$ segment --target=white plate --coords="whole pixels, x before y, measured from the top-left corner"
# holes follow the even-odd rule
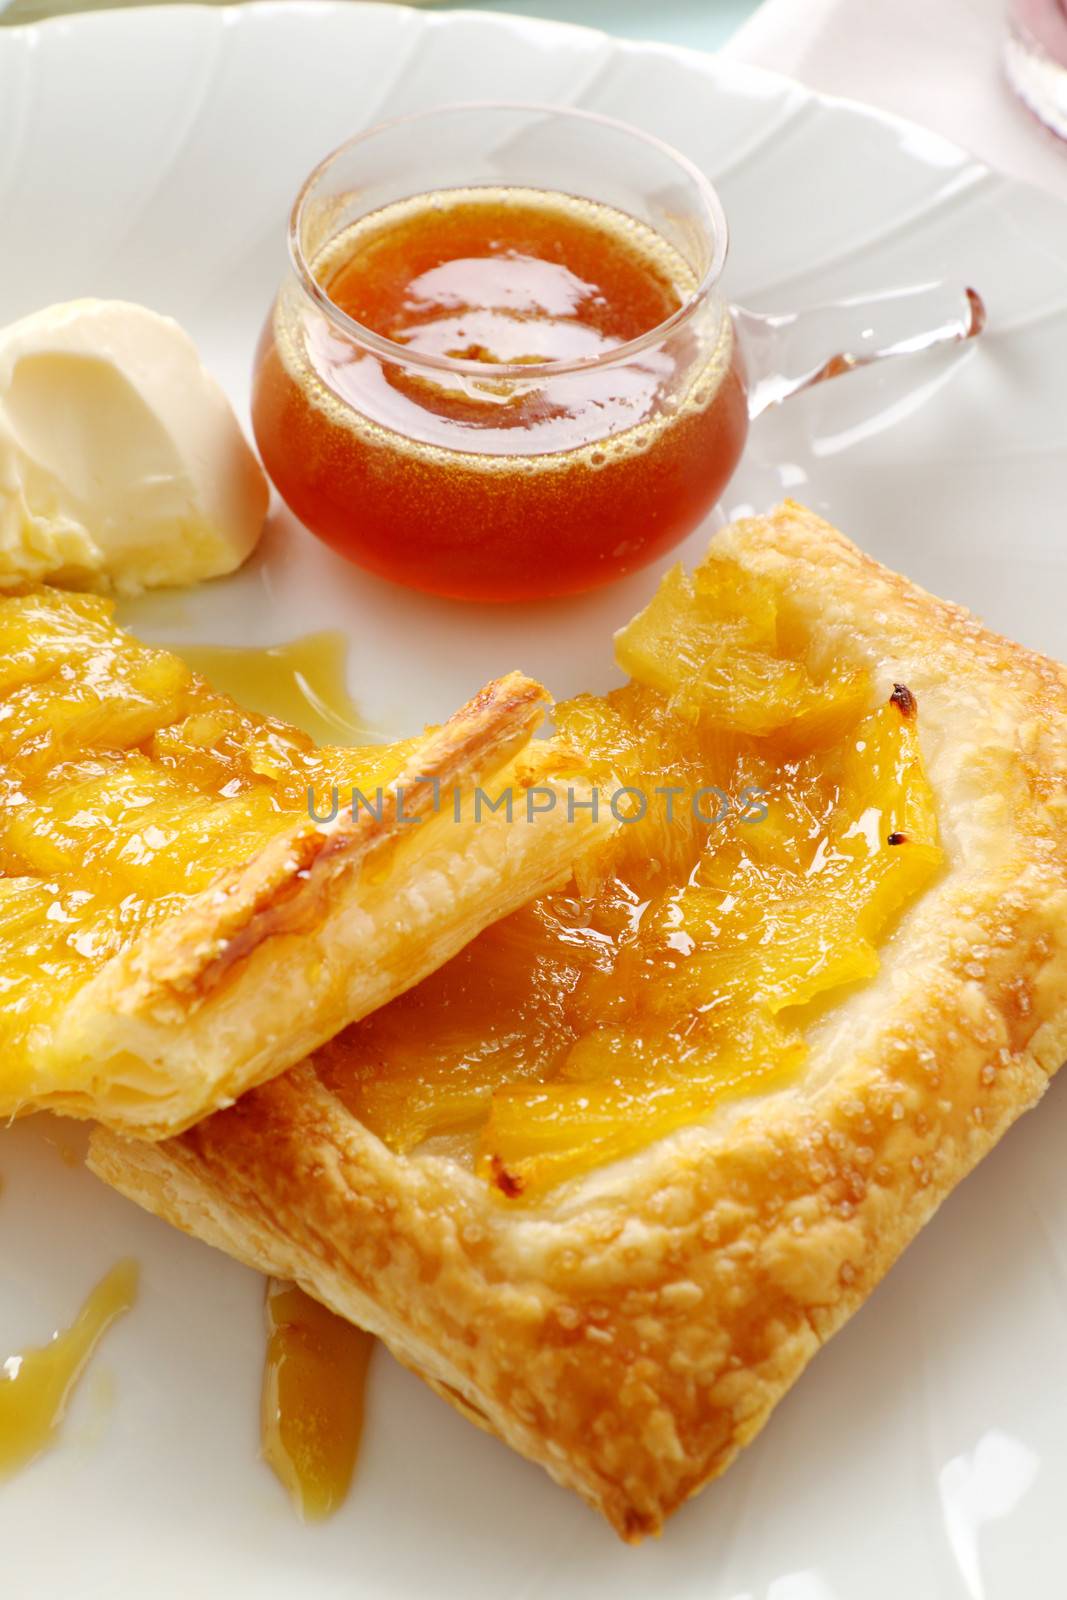
[[[1012,1600],[1060,1593],[1067,1564],[1065,1390],[1067,1383],[1067,1184],[1057,1126],[1066,1083],[991,1156],[781,1407],[762,1437],[724,1479],[676,1517],[662,1541],[628,1551],[574,1497],[462,1420],[382,1355],[373,1371],[365,1454],[351,1501],[330,1525],[304,1529],[256,1454],[262,1287],[253,1275],[142,1214],[62,1159],[53,1142],[81,1146],[81,1129],[39,1118],[2,1134],[0,1353],[46,1337],[114,1258],[132,1252],[144,1265],[141,1304],[109,1337],[77,1397],[61,1447],[0,1489],[0,1587],[6,1600],[232,1600],[600,1597],[687,1600]],[[1067,655],[1067,211],[920,130],[726,61],[521,19],[305,2],[291,5],[118,11],[0,33],[0,322],[52,300],[90,294],[135,297],[180,317],[243,408],[252,343],[283,263],[283,218],[296,184],[321,153],[371,119],[451,99],[498,96],[582,104],[641,123],[687,151],[719,182],[733,228],[730,292],[756,307],[786,307],[948,274],[978,285],[989,303],[990,333],[976,345],[834,382],[760,422],[724,509],[764,508],[789,491],[826,513],[875,554],[1029,644]],[[263,559],[236,580],[158,602],[140,620],[157,638],[268,642],[338,621],[350,630],[352,686],[372,725],[391,735],[447,712],[487,676],[518,663],[564,692],[611,681],[610,633],[653,586],[650,572],[593,598],[522,611],[465,609],[400,592],[344,567],[279,513]]]

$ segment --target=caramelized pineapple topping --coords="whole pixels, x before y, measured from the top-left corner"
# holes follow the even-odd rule
[[[815,673],[806,641],[783,611],[777,586],[728,560],[709,559],[690,576],[675,567],[645,610],[617,636],[617,657],[632,681],[603,697],[584,695],[557,708],[558,730],[592,767],[602,798],[625,819],[588,880],[542,898],[487,931],[436,975],[345,1033],[320,1055],[320,1071],[350,1109],[397,1151],[474,1140],[479,1170],[506,1199],[527,1198],[704,1117],[725,1097],[762,1093],[789,1082],[805,1059],[805,1009],[877,972],[877,939],[939,869],[934,801],[923,770],[913,698],[903,686],[875,710],[868,673],[854,668]]]
[[[0,598],[0,1044],[3,1050],[0,1108],[5,1115],[33,1102],[36,1063],[47,1050],[50,1020],[81,985],[149,923],[170,915],[226,868],[246,861],[273,836],[308,823],[307,789],[374,787],[396,775],[410,746],[318,750],[304,733],[281,722],[244,712],[168,651],[146,647],[114,626],[108,600],[42,589]]]

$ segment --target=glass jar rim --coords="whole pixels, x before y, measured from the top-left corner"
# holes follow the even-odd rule
[[[578,108],[534,102],[473,101],[457,102],[381,121],[351,137],[326,155],[308,174],[291,207],[288,232],[288,249],[292,268],[303,290],[324,313],[354,341],[388,361],[422,369],[478,378],[539,380],[548,377],[598,369],[629,360],[652,347],[686,324],[706,301],[721,276],[727,255],[729,238],[725,213],[715,188],[699,168],[667,142],[620,119]],[[668,158],[695,186],[710,217],[711,258],[698,283],[674,312],[644,333],[596,355],[559,361],[487,364],[476,360],[419,352],[364,325],[340,308],[317,278],[300,242],[307,205],[320,181],[343,155],[385,131],[446,115],[481,111],[538,113],[600,125],[639,140]]]

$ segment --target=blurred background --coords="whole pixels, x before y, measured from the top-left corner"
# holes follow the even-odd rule
[[[436,9],[496,10],[588,25],[626,37],[652,39],[712,49],[719,48],[757,7],[758,0],[462,0],[406,0],[412,4],[435,5]],[[83,10],[135,3],[139,0],[0,0],[2,21],[12,24]]]

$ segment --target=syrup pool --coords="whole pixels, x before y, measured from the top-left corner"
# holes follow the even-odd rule
[[[239,704],[262,715],[272,716],[300,728],[320,745],[367,743],[369,736],[347,685],[347,640],[340,631],[323,631],[280,644],[264,647],[217,645],[177,645],[175,651],[216,689],[233,697]]]

